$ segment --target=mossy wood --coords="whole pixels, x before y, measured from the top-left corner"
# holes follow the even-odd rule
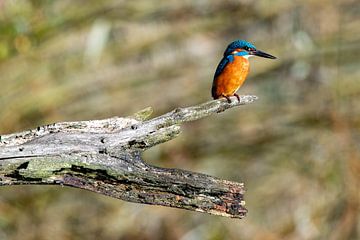
[[[250,103],[256,100],[256,96],[241,96],[240,101],[233,97],[230,105],[225,99],[210,101],[199,105],[183,108],[178,108],[161,116],[147,120],[151,112],[151,108],[145,109],[130,117],[115,117],[109,119],[59,123],[38,127],[32,130],[0,136],[0,186],[20,184],[54,184],[70,186],[85,189],[116,198],[132,202],[173,207],[236,218],[243,218],[247,212],[243,198],[244,184],[219,179],[203,174],[177,169],[168,169],[152,166],[144,162],[141,157],[141,153],[151,147],[175,138],[180,132],[180,124],[189,121],[193,121],[225,110],[229,108]]]

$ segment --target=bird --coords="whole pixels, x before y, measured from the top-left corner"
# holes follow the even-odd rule
[[[252,44],[244,40],[235,40],[228,45],[225,51],[221,60],[216,69],[213,80],[212,89],[211,91],[213,99],[226,98],[229,104],[231,101],[230,97],[235,96],[240,102],[240,97],[236,92],[242,85],[244,83],[249,72],[249,62],[248,58],[253,56],[257,56],[272,59],[276,59],[276,57],[274,56],[259,50]]]

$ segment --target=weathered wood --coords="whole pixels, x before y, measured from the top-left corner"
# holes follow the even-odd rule
[[[241,96],[239,103],[234,97],[229,105],[226,100],[216,100],[190,107],[176,109],[161,116],[149,120],[145,120],[153,111],[149,108],[141,111],[133,116],[124,118],[117,117],[101,120],[57,123],[18,133],[2,135],[0,139],[0,186],[16,184],[60,184],[88,190],[113,197],[132,202],[151,204],[180,208],[241,219],[247,212],[243,198],[244,190],[244,184],[219,179],[203,174],[176,169],[165,169],[149,165],[142,160],[141,153],[152,146],[168,141],[176,137],[180,132],[179,124],[189,121],[193,121],[225,110],[232,107],[247,104],[256,100],[257,96]]]

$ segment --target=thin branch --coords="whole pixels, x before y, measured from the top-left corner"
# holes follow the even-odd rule
[[[113,197],[132,202],[160,205],[185,209],[236,218],[242,218],[247,212],[243,198],[244,190],[244,184],[219,179],[203,174],[177,169],[165,169],[149,165],[141,159],[141,153],[151,147],[175,138],[180,132],[180,123],[197,120],[233,107],[254,102],[257,96],[241,96],[240,101],[233,99],[231,104],[224,100],[214,100],[199,105],[183,108],[178,108],[161,116],[149,120],[145,120],[153,111],[149,108],[141,111],[133,116],[124,118],[116,117],[110,119],[57,123],[18,133],[0,136],[0,185],[29,184],[60,184],[88,190]]]

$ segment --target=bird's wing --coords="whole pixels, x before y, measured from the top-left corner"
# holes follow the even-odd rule
[[[231,55],[223,58],[222,59],[218,65],[215,73],[214,78],[215,79],[220,75],[223,70],[224,70],[228,63],[230,63],[233,59],[232,60],[233,56]]]
[[[211,91],[212,95],[213,98],[216,99],[219,97],[216,92],[217,90],[217,77],[222,73],[225,68],[233,59],[231,57],[227,56],[228,57],[223,57],[219,64],[218,65],[216,70],[215,73]]]

